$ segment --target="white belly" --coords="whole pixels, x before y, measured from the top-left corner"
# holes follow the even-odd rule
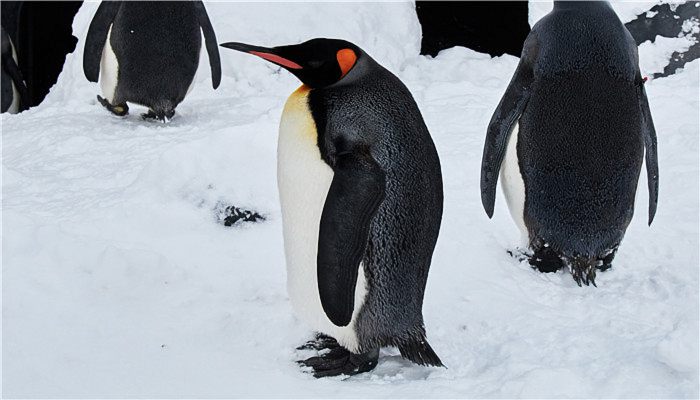
[[[364,301],[366,290],[363,267],[359,265],[359,272],[355,295],[355,306],[350,324],[345,327],[338,327],[329,320],[322,308],[319,295],[317,279],[317,257],[320,220],[325,201],[333,176],[333,171],[322,159],[317,143],[316,129],[307,104],[308,89],[304,85],[290,96],[285,106],[280,126],[278,149],[278,186],[282,210],[284,243],[287,268],[287,283],[290,300],[298,316],[309,324],[314,330],[333,336],[342,345],[352,351],[357,351],[357,336],[354,329],[357,314]]]
[[[505,155],[500,172],[500,182],[511,216],[521,232],[521,240],[523,246],[527,246],[528,236],[528,232],[524,222],[525,187],[518,161],[518,157],[516,148],[518,139],[519,123],[516,122],[510,135]]]
[[[100,76],[99,81],[102,91],[103,97],[109,102],[114,105],[113,102],[118,80],[118,61],[110,43],[111,33],[112,27],[110,27],[103,50],[100,67]]]

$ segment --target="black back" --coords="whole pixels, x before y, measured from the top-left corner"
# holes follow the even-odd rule
[[[316,123],[322,157],[332,168],[337,169],[347,153],[352,150],[356,163],[375,162],[382,173],[375,174],[384,187],[384,196],[370,224],[368,239],[362,260],[369,287],[363,310],[359,314],[356,325],[361,346],[367,349],[387,345],[398,346],[404,356],[418,363],[440,365],[439,360],[426,343],[421,311],[426,280],[441,221],[443,198],[441,171],[437,152],[417,106],[411,94],[401,81],[363,52],[359,51],[357,63],[344,79],[330,86],[312,90],[309,95],[309,105]],[[356,171],[362,169],[370,171],[375,167],[357,166]]]
[[[129,2],[122,4],[115,18],[111,33],[110,42],[119,63],[118,85],[114,100],[116,104],[128,101],[153,107],[158,107],[161,102],[163,108],[173,107],[183,100],[197,70],[201,45],[201,34],[193,2]]]
[[[97,82],[103,46],[111,24],[110,43],[119,64],[118,83],[113,103],[117,104],[129,101],[148,106],[158,113],[174,109],[184,98],[197,70],[201,45],[200,27],[204,34],[212,72],[212,83],[214,88],[218,87],[221,77],[220,60],[214,32],[203,4],[199,1],[137,1],[115,2],[105,1],[100,5],[90,26],[85,46],[84,69],[87,79]]]
[[[531,34],[536,41],[536,54],[529,100],[520,118],[517,150],[526,190],[524,218],[532,240],[540,239],[565,256],[585,255],[600,256],[620,243],[633,214],[635,194],[644,152],[644,139],[639,97],[640,78],[635,43],[610,6],[603,2],[557,2],[553,11],[535,25]]]

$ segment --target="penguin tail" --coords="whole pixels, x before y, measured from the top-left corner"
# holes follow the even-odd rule
[[[427,341],[425,334],[421,334],[418,338],[407,340],[397,344],[396,346],[399,350],[402,357],[420,365],[427,366],[444,367],[443,363]]]
[[[568,261],[569,270],[574,280],[580,288],[584,284],[588,287],[590,283],[597,288],[595,281],[596,275],[597,258],[593,257],[579,256],[575,256]]]
[[[144,119],[154,119],[165,122],[169,121],[173,117],[175,113],[175,106],[172,101],[166,99],[162,99],[153,104],[150,108],[148,113],[143,115]]]

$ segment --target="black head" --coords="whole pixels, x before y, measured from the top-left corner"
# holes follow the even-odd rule
[[[283,67],[292,73],[306,85],[312,88],[319,88],[331,85],[341,80],[355,65],[362,54],[362,50],[350,42],[334,39],[316,38],[300,44],[268,48],[233,42],[220,44],[224,47],[252,54]]]
[[[584,1],[558,0],[554,0],[554,10],[584,10],[591,9],[610,8],[610,4],[606,1],[595,0],[591,1]]]

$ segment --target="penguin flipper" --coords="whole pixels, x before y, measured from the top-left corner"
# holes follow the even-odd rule
[[[20,98],[20,104],[19,111],[23,111],[29,107],[29,93],[24,81],[20,70],[18,66],[14,61],[13,57],[5,57],[2,61],[3,67],[10,77],[19,94]]]
[[[347,326],[351,321],[354,308],[354,298],[359,268],[365,251],[371,221],[385,196],[385,174],[366,149],[338,155],[333,178],[324,206],[320,222],[317,262],[318,289],[322,306],[330,321],[339,326]]]
[[[528,84],[525,80],[525,73],[521,72],[522,65],[519,65],[517,70],[489,123],[483,152],[481,170],[481,196],[482,204],[489,218],[493,216],[498,177],[502,162],[506,151],[508,140],[514,124],[524,110],[529,98]]]
[[[524,110],[530,95],[529,87],[533,79],[533,67],[537,44],[533,31],[525,42],[520,62],[514,75],[496,109],[490,121],[487,132],[482,159],[480,184],[482,204],[489,218],[493,217],[497,181],[503,159],[506,151],[508,140],[514,124]]]
[[[20,96],[20,103],[19,112],[29,107],[29,93],[20,70],[13,57],[12,50],[12,45],[9,36],[2,27],[2,67],[4,70],[10,77]]]
[[[642,115],[642,125],[645,147],[645,160],[647,175],[649,198],[648,223],[650,226],[657,210],[659,175],[658,169],[657,146],[657,137],[650,110],[646,93],[642,83],[640,83],[638,93]]]
[[[209,58],[211,70],[213,88],[217,89],[220,84],[221,78],[221,68],[220,57],[218,49],[218,45],[214,30],[212,26],[205,7],[201,1],[195,2],[195,7],[197,11],[199,21],[205,40],[205,44]]]
[[[103,49],[107,38],[110,27],[121,5],[121,2],[115,1],[102,1],[99,6],[90,24],[86,38],[83,57],[83,68],[86,78],[91,82],[98,82],[101,61]]]

